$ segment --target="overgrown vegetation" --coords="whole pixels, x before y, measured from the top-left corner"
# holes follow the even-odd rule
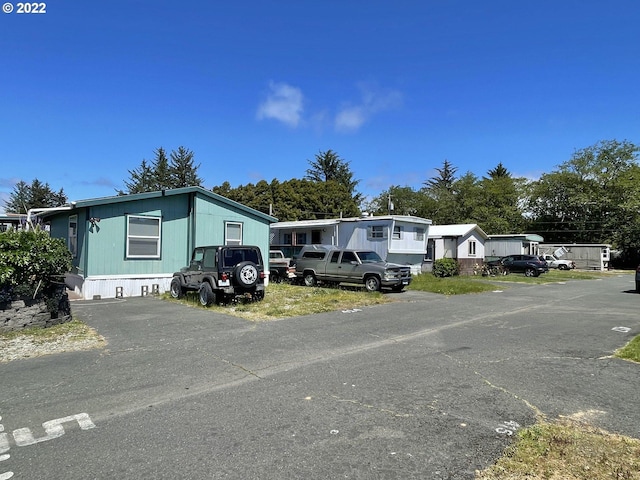
[[[0,362],[6,362],[19,359],[34,357],[62,352],[85,350],[104,347],[107,341],[92,328],[77,320],[73,320],[62,324],[58,324],[45,329],[41,328],[29,328],[18,331],[0,333]]]
[[[640,335],[631,340],[627,345],[615,352],[616,357],[640,363]]]
[[[543,421],[530,427],[518,431],[515,443],[508,448],[496,464],[485,470],[476,474],[476,480],[596,480],[615,479],[636,480],[640,479],[640,440],[609,433],[585,424],[566,420],[553,423]]]
[[[257,302],[240,303],[224,306],[215,305],[207,308],[212,311],[238,316],[253,321],[264,321],[331,311],[358,308],[386,303],[393,301],[393,296],[377,292],[369,293],[361,289],[351,288],[307,287],[283,283],[268,285],[264,300]],[[163,298],[195,307],[202,308],[199,303],[197,294],[189,291],[184,298],[179,300],[174,300],[167,293]]]
[[[62,275],[71,269],[71,255],[64,242],[60,239],[51,238],[48,233],[37,228],[27,231],[17,231],[13,229],[0,233],[0,302],[6,303],[19,298],[38,300],[44,300],[53,316],[57,315],[61,306],[61,300],[65,290],[62,281]]]

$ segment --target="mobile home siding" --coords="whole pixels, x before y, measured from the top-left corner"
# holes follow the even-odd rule
[[[194,246],[221,245],[225,244],[225,222],[236,222],[242,224],[242,244],[247,245],[255,245],[259,247],[263,255],[263,259],[268,258],[269,240],[269,222],[265,220],[255,219],[248,217],[246,212],[234,207],[217,203],[201,195],[196,195],[194,199],[195,222],[197,226]]]
[[[172,196],[121,203],[101,205],[90,207],[90,216],[100,218],[100,222],[93,227],[86,221],[87,237],[86,247],[90,249],[85,275],[89,276],[102,275],[135,275],[174,271],[187,263],[189,252],[186,233],[188,229],[188,204],[186,196]],[[156,217],[161,219],[160,247],[161,247],[160,259],[128,259],[126,254],[127,236],[127,215],[134,215]]]

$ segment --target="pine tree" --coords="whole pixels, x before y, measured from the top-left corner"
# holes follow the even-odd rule
[[[194,153],[188,149],[180,146],[177,151],[172,151],[170,155],[170,175],[172,188],[177,188],[193,186],[201,186],[202,181],[197,174],[197,170],[200,165],[194,166]]]

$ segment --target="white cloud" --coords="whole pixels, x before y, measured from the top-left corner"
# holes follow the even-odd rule
[[[335,119],[335,128],[339,131],[353,131],[359,129],[365,122],[368,118],[366,110],[360,106],[356,106],[352,107],[346,107],[339,111]]]
[[[355,105],[346,105],[336,115],[334,124],[336,131],[349,132],[357,130],[365,123],[371,119],[375,114],[397,108],[402,104],[402,94],[395,90],[384,91],[374,86],[362,83],[358,85],[361,93],[361,100],[359,104]]]
[[[265,101],[260,104],[257,113],[258,120],[267,119],[273,119],[281,122],[291,127],[296,127],[300,124],[303,108],[303,95],[300,89],[284,83],[275,83],[271,82],[269,86],[270,90]]]

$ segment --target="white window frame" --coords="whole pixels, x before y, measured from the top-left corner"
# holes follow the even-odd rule
[[[414,232],[416,241],[424,241],[425,235],[425,228],[421,227],[415,227]]]
[[[226,221],[225,224],[225,245],[243,245],[243,223],[234,221]],[[239,227],[239,238],[230,238],[229,233],[230,233],[229,228],[230,226]]]
[[[396,224],[393,228],[393,232],[392,239],[397,240],[403,239],[402,238],[403,227]]]
[[[476,241],[474,240],[469,240],[468,243],[468,255],[471,257],[475,257],[477,254]]]
[[[383,225],[372,225],[368,227],[367,232],[367,238],[370,239],[380,239],[385,238],[385,226]]]
[[[127,230],[126,245],[126,259],[159,259],[161,255],[161,248],[162,224],[161,217],[157,216],[135,215],[126,215],[127,221],[126,226]],[[157,227],[158,235],[131,235],[131,221],[134,219],[143,219],[146,221],[152,221],[157,222]],[[132,254],[130,251],[130,241],[135,239],[150,241],[155,241],[155,253],[143,254]]]
[[[72,258],[77,258],[78,250],[78,214],[74,215],[70,215],[68,221],[68,248],[71,253]]]

